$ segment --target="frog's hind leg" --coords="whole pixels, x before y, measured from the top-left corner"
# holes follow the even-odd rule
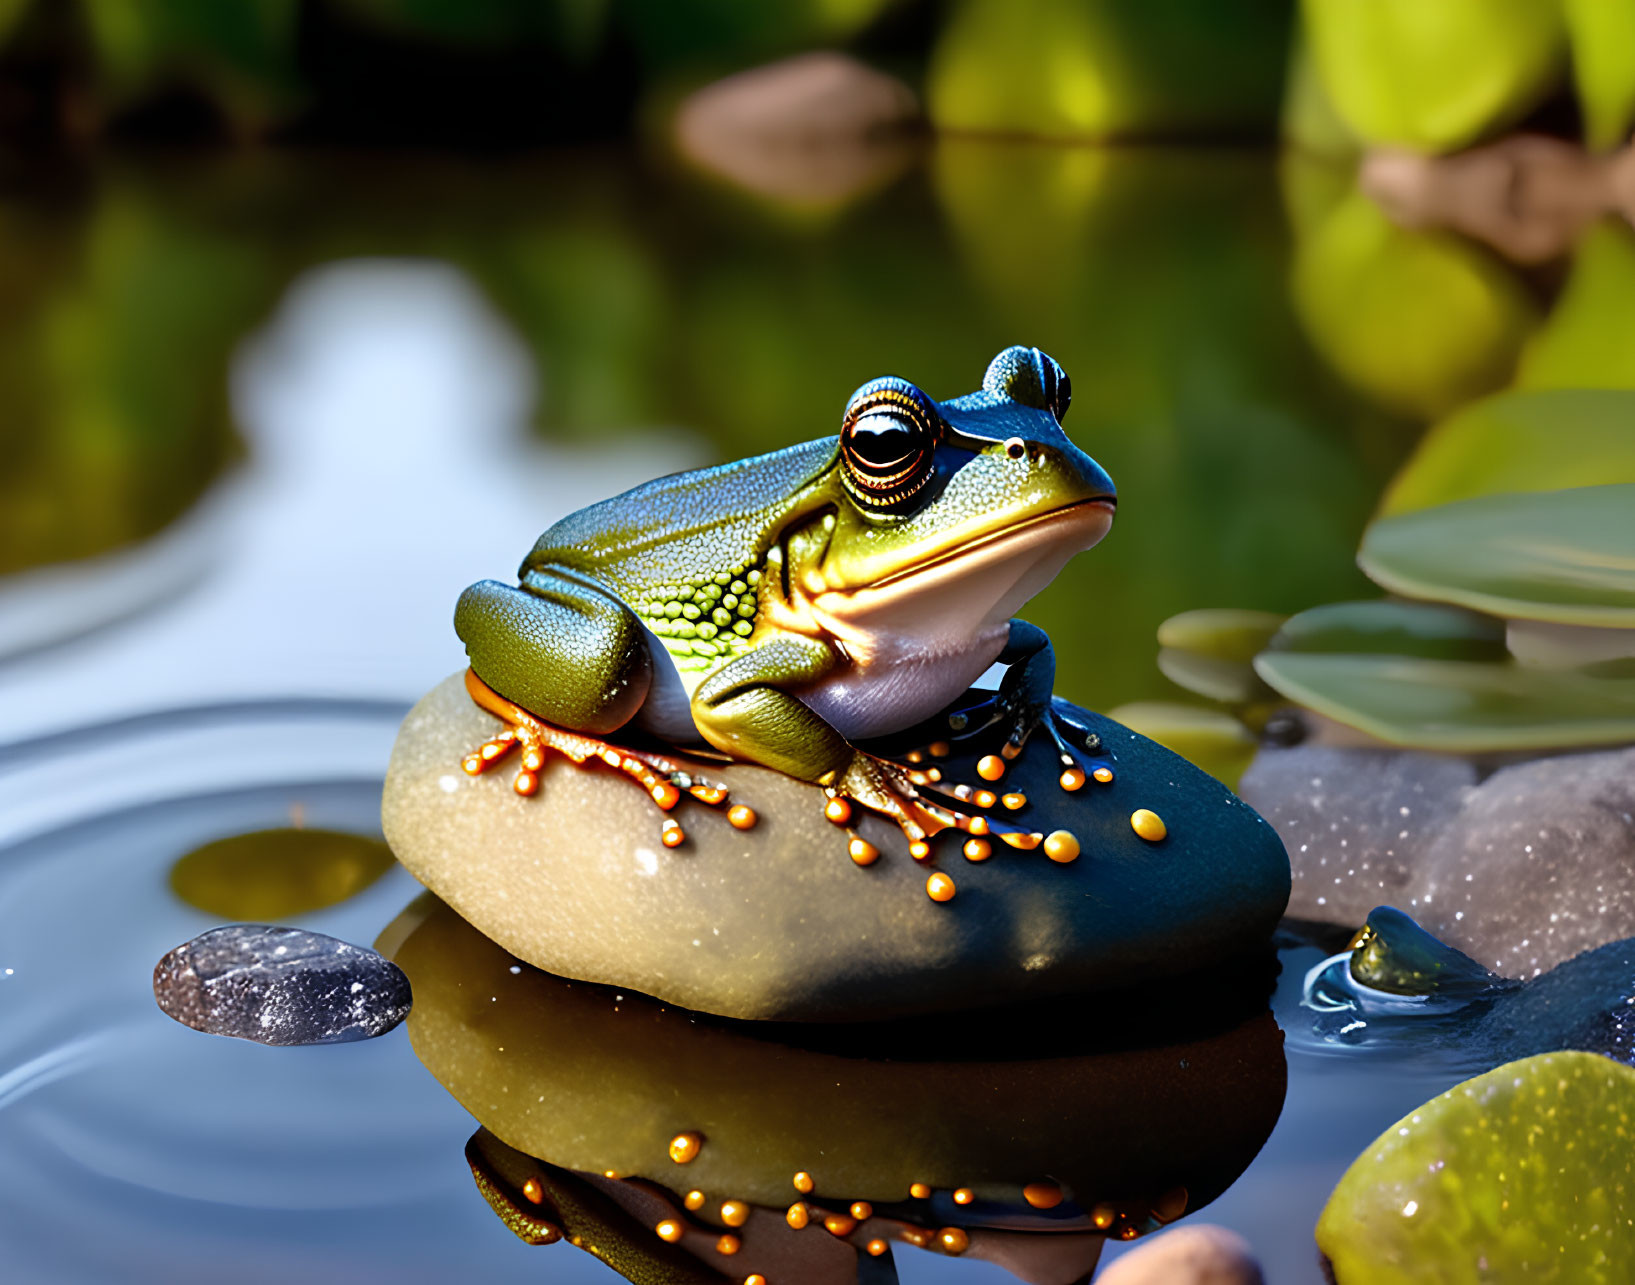
[[[530,796],[539,789],[539,776],[549,752],[557,752],[579,766],[595,759],[629,777],[644,789],[663,812],[676,808],[684,793],[712,807],[726,804],[730,796],[726,787],[693,777],[678,764],[654,753],[616,746],[599,737],[554,726],[496,692],[468,668],[464,683],[475,703],[504,722],[507,728],[461,760],[467,774],[481,775],[520,747],[520,767],[512,785],[518,794]],[[667,819],[660,835],[668,847],[677,845],[686,837],[677,822]],[[729,810],[729,820],[740,829],[754,824],[754,812],[740,805]]]

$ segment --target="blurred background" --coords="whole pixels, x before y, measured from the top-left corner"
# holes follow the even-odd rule
[[[1188,607],[1227,605],[1284,613],[1369,591],[1352,557],[1379,497],[1430,422],[1507,385],[1626,384],[1635,377],[1635,245],[1621,211],[1620,150],[1635,98],[1635,7],[1618,1],[1246,0],[809,0],[776,6],[713,0],[4,0],[0,29],[0,704],[13,737],[119,711],[273,693],[411,697],[461,661],[447,612],[465,582],[506,572],[561,513],[659,472],[758,452],[834,431],[849,390],[879,373],[899,373],[944,398],[974,388],[991,354],[1014,341],[1043,346],[1076,382],[1069,431],[1113,473],[1124,501],[1114,536],[1037,601],[1034,615],[1059,641],[1065,694],[1104,709],[1178,694],[1154,665],[1156,625]]]
[[[1075,383],[1067,430],[1118,482],[1118,523],[1029,609],[1057,643],[1061,694],[1143,726],[1234,780],[1261,729],[1247,660],[1286,614],[1377,593],[1355,558],[1377,516],[1493,491],[1635,481],[1627,401],[1585,403],[1573,420],[1436,432],[1488,398],[1635,386],[1635,163],[1625,145],[1635,108],[1635,0],[373,0],[0,0],[0,842],[11,845],[160,798],[284,782],[363,782],[334,823],[367,830],[396,721],[414,698],[464,662],[450,614],[466,583],[510,574],[540,531],[567,512],[651,477],[833,433],[852,388],[890,372],[942,399],[975,389],[995,352],[1021,342],[1055,355]],[[1380,1126],[1380,1110],[1337,1122],[1334,1099],[1293,1085],[1285,1122],[1325,1121],[1324,1159],[1277,1135],[1257,1179],[1222,1199],[1214,1215],[1250,1233],[1274,1280],[1312,1280],[1311,1222],[1335,1172]],[[96,950],[113,932],[75,919],[113,865],[49,885],[87,953],[74,990],[38,990],[7,1064],[83,1030],[116,1020]],[[1159,625],[1198,608],[1249,608],[1265,626],[1223,670],[1160,654]],[[353,1245],[374,1227],[409,1265],[440,1224],[377,1211],[339,1230],[256,1224],[268,1244]],[[144,1013],[147,963],[190,931],[155,875],[124,908],[158,924],[122,944]],[[171,1181],[173,1134],[154,1124],[120,1178],[205,1200],[205,1136]],[[270,1098],[221,1106],[222,1127],[345,1129],[294,1089],[263,1086]],[[192,1207],[155,1199],[142,1234],[179,1244]],[[13,950],[61,951],[61,933],[19,911]],[[365,941],[405,888],[394,883],[343,935]],[[437,1150],[437,1181],[470,1197],[454,1145]],[[233,1232],[170,1280],[237,1258]],[[64,1135],[40,1133],[33,1164],[68,1154]],[[41,1213],[40,1263],[67,1243]],[[0,1182],[24,1192],[40,1171],[21,1162]],[[161,873],[185,844],[165,838],[148,864]],[[152,1101],[107,1111],[115,1136]],[[393,1279],[449,1279],[433,1259]],[[247,823],[201,820],[194,842]],[[274,710],[319,711],[293,732]],[[0,1076],[0,1106],[31,1088]]]

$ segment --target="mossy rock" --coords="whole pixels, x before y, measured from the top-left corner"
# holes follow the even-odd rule
[[[1594,1054],[1570,1052],[1541,1055],[1513,1062],[1458,1085],[1385,1130],[1342,1177],[1318,1221],[1316,1239],[1337,1285],[1414,1285],[1432,1279],[1444,1285],[1494,1285],[1501,1282],[1571,1282],[1575,1285],[1611,1285],[1628,1281],[1635,1266],[1635,1069]]]
[[[1369,577],[1389,591],[1411,597],[1448,602],[1499,617],[1603,628],[1635,628],[1635,482],[1532,493],[1505,493],[1461,501],[1377,521],[1366,531],[1357,562]]]

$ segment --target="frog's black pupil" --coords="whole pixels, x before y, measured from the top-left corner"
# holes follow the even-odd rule
[[[873,413],[860,418],[850,428],[849,447],[862,464],[884,469],[903,461],[915,448],[915,429],[907,421],[887,413]]]

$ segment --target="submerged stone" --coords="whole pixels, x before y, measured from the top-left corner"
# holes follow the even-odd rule
[[[250,832],[213,841],[183,855],[172,867],[169,880],[172,891],[187,904],[218,917],[246,921],[287,919],[343,902],[370,886],[394,865],[390,850],[379,840],[348,833],[303,827]]]
[[[1592,1053],[1552,1053],[1513,1062],[1456,1086],[1385,1130],[1340,1179],[1316,1226],[1317,1241],[1336,1285],[1394,1285],[1434,1280],[1450,1285],[1536,1280],[1605,1285],[1629,1280],[1635,1254],[1635,1070]]]
[[[1433,935],[1505,977],[1529,979],[1582,953],[1635,934],[1635,749],[1539,758],[1501,768],[1479,783],[1475,766],[1465,759],[1392,751],[1303,745],[1288,750],[1264,749],[1242,778],[1242,792],[1286,839],[1293,871],[1290,916],[1357,927],[1381,901],[1403,908]]]
[[[153,986],[158,1007],[177,1021],[201,1031],[273,1045],[329,1044],[371,1038],[391,1030],[408,1015],[412,1001],[409,981],[400,968],[372,950],[320,934],[285,927],[241,923],[211,930],[168,952],[155,967]]]
[[[962,1009],[1134,984],[1207,966],[1266,944],[1287,898],[1288,860],[1270,827],[1218,782],[1159,745],[1099,715],[1069,711],[1102,742],[1114,779],[1065,791],[1055,747],[1041,733],[994,788],[1023,798],[1017,809],[994,806],[992,816],[1046,835],[1068,830],[1077,844],[1021,852],[992,840],[985,859],[962,856],[967,835],[949,831],[933,839],[928,861],[913,860],[895,824],[857,808],[852,828],[880,857],[864,867],[849,858],[846,831],[825,819],[823,791],[763,767],[696,763],[689,770],[725,785],[760,817],[753,829],[739,830],[717,811],[687,800],[674,814],[687,839],[674,849],[660,843],[660,815],[647,795],[613,770],[548,760],[535,797],[519,796],[503,770],[468,778],[460,759],[499,729],[454,676],[429,693],[404,721],[383,792],[383,824],[390,845],[410,871],[486,934],[525,960],[562,975],[622,985],[693,1008],[734,1017],[810,1020],[856,1019]],[[947,781],[987,785],[965,752],[937,761]],[[1162,818],[1164,838],[1138,836],[1131,818],[1144,809]],[[951,900],[926,896],[932,870],[953,884]]]

